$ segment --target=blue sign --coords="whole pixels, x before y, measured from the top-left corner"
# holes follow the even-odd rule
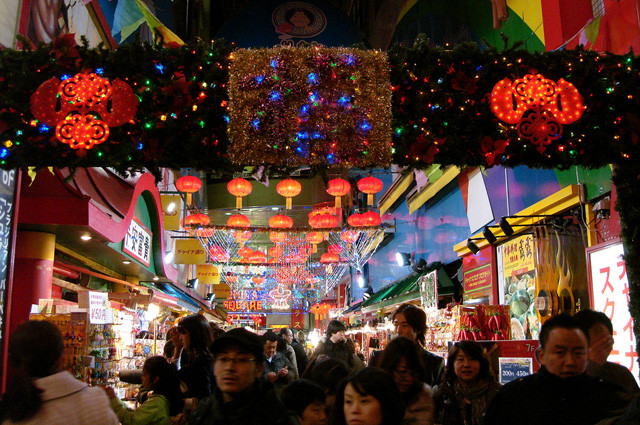
[[[533,359],[529,357],[518,358],[506,357],[499,357],[499,382],[503,385],[514,380],[527,376],[533,373]]]

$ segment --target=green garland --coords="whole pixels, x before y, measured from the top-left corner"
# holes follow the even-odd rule
[[[634,333],[640,335],[640,240],[640,183],[640,102],[640,59],[633,55],[603,55],[581,49],[539,53],[532,53],[513,47],[500,52],[495,49],[483,50],[472,44],[462,44],[450,50],[430,47],[426,39],[419,37],[414,46],[395,46],[388,51],[392,89],[393,163],[418,168],[433,164],[489,167],[497,164],[562,169],[577,165],[593,168],[615,163],[614,182],[618,190],[618,201],[630,288],[630,310],[635,322]],[[234,169],[228,158],[227,114],[230,47],[221,42],[193,44],[168,48],[135,44],[121,46],[114,50],[72,45],[62,38],[51,45],[41,45],[31,50],[0,50],[0,168],[110,166],[121,172],[162,167],[186,167],[218,171]],[[52,129],[46,129],[32,119],[28,98],[48,78],[98,69],[106,79],[120,78],[132,86],[140,102],[134,122],[112,129],[109,140],[80,157],[56,140]],[[504,78],[516,79],[535,71],[554,81],[562,78],[572,83],[584,97],[586,109],[579,121],[564,126],[564,134],[541,154],[532,146],[519,138],[515,126],[500,122],[489,109],[488,96],[496,83]]]

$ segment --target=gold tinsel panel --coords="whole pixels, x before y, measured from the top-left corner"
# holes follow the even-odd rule
[[[389,166],[391,159],[391,94],[387,57],[383,52],[343,48],[313,47],[298,48],[278,47],[270,49],[242,49],[233,53],[229,84],[230,138],[230,158],[235,164],[248,165],[270,164],[282,167],[313,166],[365,167],[374,166]]]

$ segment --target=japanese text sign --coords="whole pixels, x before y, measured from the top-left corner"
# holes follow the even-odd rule
[[[206,253],[203,247],[199,241],[195,239],[177,239],[175,243],[174,264],[206,264]]]
[[[123,251],[139,261],[146,266],[150,268],[152,233],[134,217],[131,222],[123,241]]]

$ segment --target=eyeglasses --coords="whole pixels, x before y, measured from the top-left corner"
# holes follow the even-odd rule
[[[231,364],[236,365],[245,366],[256,361],[256,359],[254,358],[244,357],[234,358],[223,356],[219,357],[216,357],[215,361],[219,363],[224,366]]]

